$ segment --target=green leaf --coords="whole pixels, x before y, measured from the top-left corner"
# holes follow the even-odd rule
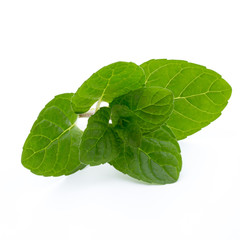
[[[128,145],[134,146],[135,147],[139,147],[141,143],[142,135],[142,133],[140,127],[134,122],[126,122],[128,123],[123,123],[125,126],[118,125],[113,129],[124,142]],[[123,122],[127,121],[123,119],[122,122]]]
[[[131,62],[117,62],[104,67],[92,75],[89,79],[85,81],[75,94],[72,100],[73,108],[76,113],[83,113],[89,110],[90,108],[95,102],[100,101],[111,102],[113,99],[130,91],[141,87],[144,85],[145,79],[144,71],[137,65]]]
[[[169,117],[172,112],[173,108],[173,96],[172,92],[166,89],[159,87],[146,87],[139,89],[135,90],[128,93],[115,99],[110,105],[113,110],[112,114],[112,118],[114,125],[117,119],[122,117],[121,115],[122,114],[128,115],[128,118],[134,119],[134,120],[139,126],[143,132],[151,131],[160,127]],[[114,107],[116,105],[121,105],[126,106],[130,110],[123,109],[120,115],[120,110],[115,110]]]
[[[75,122],[78,116],[73,111],[71,104],[71,99],[73,95],[69,93],[56,96],[52,101],[50,101],[40,113],[32,128],[28,137],[23,147],[22,158],[22,164],[36,174],[46,176],[53,176],[68,175],[76,171],[85,167],[85,165],[80,162],[80,153],[79,148],[81,140],[82,132],[75,124]]]
[[[127,106],[121,105],[114,105],[111,109],[111,116],[113,129],[118,135],[122,140],[126,142],[126,144],[134,146],[139,146],[141,142],[142,133],[140,128],[134,119],[133,113]]]
[[[141,66],[144,70],[146,75],[146,86],[157,86],[167,88],[173,92],[174,96],[174,110],[167,123],[168,126],[172,129],[178,140],[183,139],[192,134],[198,131],[209,124],[221,115],[221,112],[225,107],[231,95],[232,90],[230,85],[217,73],[202,66],[179,60],[172,60],[161,59],[157,60],[151,60],[142,64]]]
[[[179,177],[179,174],[181,170],[182,164],[179,145],[178,144],[175,137],[169,128],[163,125],[161,128],[142,137],[141,147],[133,147],[122,143],[122,150],[118,157],[109,163],[113,166],[118,170],[132,177],[149,183],[164,184],[176,182]]]
[[[91,165],[97,165],[105,163],[110,161],[115,158],[119,153],[118,149],[119,149],[118,139],[111,126],[109,123],[111,111],[109,107],[102,107],[93,115],[89,118],[87,127],[84,132],[82,137],[82,141],[80,146],[81,156],[81,162]]]
[[[121,127],[125,127],[128,122],[134,121],[134,115],[133,111],[130,110],[127,106],[123,105],[116,104],[114,103],[116,101],[113,101],[113,103],[110,104],[111,108],[111,118],[113,127],[120,125]]]

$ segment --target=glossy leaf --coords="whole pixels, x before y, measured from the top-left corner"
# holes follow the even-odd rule
[[[174,110],[167,123],[179,140],[184,138],[198,131],[209,124],[221,115],[221,112],[227,104],[232,92],[230,85],[217,73],[202,66],[184,61],[160,59],[158,60],[151,60],[142,64],[141,66],[144,70],[146,75],[146,86],[157,86],[167,88],[173,92],[174,96]]]
[[[111,102],[113,99],[130,91],[141,87],[144,85],[145,79],[144,71],[137,65],[131,62],[117,62],[104,67],[92,75],[89,79],[85,81],[75,94],[72,100],[73,104],[73,108],[76,113],[83,113],[89,110],[90,108],[95,102],[100,101]]]
[[[102,107],[93,115],[89,118],[87,127],[84,132],[82,137],[82,141],[80,146],[81,156],[81,162],[91,165],[97,165],[105,163],[110,161],[115,158],[118,154],[119,145],[117,139],[117,137],[109,123],[111,111],[110,108]]]
[[[129,118],[133,118],[134,120],[144,132],[150,131],[159,128],[161,124],[163,124],[169,117],[172,112],[173,108],[173,96],[172,92],[166,89],[159,87],[145,87],[130,92],[126,94],[115,99],[110,105],[113,109],[115,105],[121,105],[125,106],[130,110],[123,110],[121,114],[128,114]],[[112,116],[113,122],[117,121],[117,116],[121,118],[119,109],[112,112]]]
[[[78,116],[73,111],[71,104],[71,99],[74,94],[62,94],[57,96],[45,106],[45,107],[40,113],[32,128],[28,137],[23,147],[22,158],[22,164],[36,174],[46,176],[53,176],[68,175],[76,171],[85,167],[85,165],[80,162],[80,153],[79,148],[81,140],[82,132],[75,124],[75,122]]]
[[[179,177],[179,174],[181,170],[182,164],[179,145],[178,144],[175,137],[169,128],[163,125],[161,128],[142,137],[141,147],[136,147],[128,146],[124,143],[122,143],[122,150],[120,154],[117,158],[110,162],[110,164],[120,171],[132,177],[149,183],[164,184],[176,182]]]

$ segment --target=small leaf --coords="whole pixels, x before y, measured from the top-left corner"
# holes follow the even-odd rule
[[[142,133],[140,127],[134,122],[128,122],[124,124],[125,126],[118,125],[114,128],[113,129],[118,135],[126,144],[131,146],[138,147],[140,146],[142,137]],[[124,121],[126,120],[122,119],[123,122],[126,122]]]
[[[102,107],[93,115],[89,118],[87,127],[84,132],[82,137],[82,141],[80,146],[81,156],[81,162],[91,165],[97,165],[105,163],[110,161],[115,158],[118,154],[119,145],[117,139],[117,137],[109,123],[111,111],[109,107]]]
[[[122,150],[118,157],[109,163],[113,166],[118,170],[132,177],[149,183],[164,184],[176,182],[179,177],[179,174],[181,170],[182,164],[179,145],[178,144],[175,137],[171,131],[167,126],[162,126],[161,128],[142,137],[141,147],[136,147],[128,146],[124,143],[122,143]]]
[[[114,103],[115,101],[111,104],[110,103],[111,109],[111,118],[113,127],[120,125],[122,127],[124,127],[127,122],[135,121],[134,120],[134,115],[133,111],[130,110],[127,106],[123,105],[119,105]]]
[[[203,66],[179,60],[172,60],[161,59],[157,60],[151,60],[142,64],[141,66],[144,70],[146,75],[146,86],[157,86],[167,88],[173,92],[174,96],[174,110],[167,123],[168,126],[172,129],[178,140],[183,139],[192,134],[198,131],[209,124],[221,115],[221,112],[225,107],[231,95],[232,90],[230,85],[217,73]]]
[[[96,102],[100,100],[100,101],[111,102],[113,99],[130,91],[141,87],[144,85],[145,79],[144,71],[137,65],[131,62],[117,62],[104,67],[92,75],[89,79],[85,81],[75,94],[72,100],[73,108],[76,113],[83,113],[89,110],[92,105]]]
[[[160,125],[164,123],[169,117],[172,112],[173,106],[173,96],[172,92],[166,89],[159,87],[145,87],[130,92],[126,94],[115,99],[110,105],[113,110],[112,115],[112,119],[115,124],[118,118],[122,117],[121,114],[127,114],[129,118],[134,119],[134,120],[144,132],[151,131],[160,127]],[[121,109],[114,109],[114,105],[119,105],[126,106],[122,111],[120,115]],[[125,109],[128,108],[129,110]]]
[[[75,122],[78,116],[73,111],[71,104],[71,99],[74,94],[62,94],[57,96],[45,106],[45,107],[40,113],[32,128],[28,137],[23,147],[22,158],[22,164],[36,174],[46,176],[53,176],[68,175],[76,171],[85,167],[85,165],[80,162],[80,153],[79,148],[81,140],[82,132],[75,124]]]
[[[112,114],[111,115],[113,129],[123,141],[125,141],[127,145],[136,146],[136,147],[140,145],[141,141],[142,134],[141,129],[135,121],[133,112],[126,106],[122,105],[114,105],[111,109]]]

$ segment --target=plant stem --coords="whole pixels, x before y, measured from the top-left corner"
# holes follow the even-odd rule
[[[96,113],[99,109],[101,104],[101,99],[102,101],[101,97],[97,103],[95,111]]]
[[[95,110],[92,108],[87,112],[85,113],[79,114],[79,118],[86,118],[84,117],[88,118],[93,115],[95,114],[93,113],[96,113],[99,109],[102,101],[101,100],[100,98],[99,101],[97,103]]]
[[[96,112],[94,110],[90,109],[91,110],[87,112],[82,114],[79,114],[79,118],[88,118],[94,114]]]

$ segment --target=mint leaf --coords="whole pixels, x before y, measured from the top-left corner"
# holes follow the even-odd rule
[[[144,71],[137,65],[131,62],[117,62],[104,67],[92,75],[89,79],[85,81],[75,94],[72,100],[73,108],[76,113],[83,113],[89,110],[92,105],[97,101],[101,101],[110,102],[115,98],[126,93],[130,91],[141,87],[144,85],[145,79]]]
[[[172,129],[178,140],[183,139],[192,134],[198,131],[209,124],[221,115],[221,111],[225,108],[232,92],[231,87],[219,74],[203,66],[178,60],[172,60],[160,59],[158,60],[151,60],[144,63],[140,66],[144,69],[146,76],[146,86],[157,86],[167,88],[173,92],[174,96],[174,110],[167,123],[168,126]]]
[[[40,113],[32,128],[28,137],[23,147],[22,158],[22,164],[36,174],[46,176],[53,176],[68,175],[76,171],[85,167],[85,165],[80,162],[80,153],[79,148],[81,140],[82,132],[75,124],[75,122],[78,116],[73,111],[71,104],[71,99],[73,95],[69,93],[56,96],[52,101],[50,101]]]
[[[122,140],[126,142],[126,144],[134,146],[139,146],[141,141],[142,133],[141,129],[136,122],[135,122],[133,113],[127,106],[121,105],[114,105],[111,109],[112,114],[111,115],[113,129],[118,135]]]
[[[81,162],[91,165],[97,165],[105,163],[110,161],[115,158],[118,154],[119,145],[117,137],[109,123],[111,111],[109,107],[102,107],[93,115],[89,118],[87,127],[84,132],[82,137],[82,141],[80,146],[81,158]]]
[[[134,115],[133,111],[130,110],[127,106],[123,105],[121,105],[115,104],[115,101],[112,101],[114,102],[110,104],[111,108],[111,118],[113,127],[120,125],[122,127],[126,126],[127,123],[130,122],[134,121]]]
[[[140,127],[134,122],[128,122],[124,119],[122,119],[123,124],[121,127],[121,124],[118,125],[114,128],[113,129],[124,142],[128,145],[136,147],[140,146],[142,137],[142,133]],[[124,125],[126,126],[123,126]]]
[[[120,110],[116,111],[114,108],[115,105],[122,105],[126,107],[122,110],[122,114],[128,115],[128,118],[134,119],[135,123],[136,122],[143,132],[148,132],[160,127],[160,125],[164,123],[169,117],[172,112],[173,108],[173,96],[172,92],[166,89],[159,87],[146,87],[139,89],[135,90],[128,93],[115,99],[110,105],[113,110],[112,114],[112,118],[114,125],[118,118],[124,117],[120,115]]]
[[[130,146],[123,142],[122,145],[122,149],[118,157],[109,163],[113,166],[118,170],[132,177],[149,183],[164,184],[176,182],[179,176],[181,169],[182,164],[179,145],[178,144],[175,137],[171,131],[167,126],[163,126],[155,131],[143,136],[142,141],[140,147],[134,147]]]

